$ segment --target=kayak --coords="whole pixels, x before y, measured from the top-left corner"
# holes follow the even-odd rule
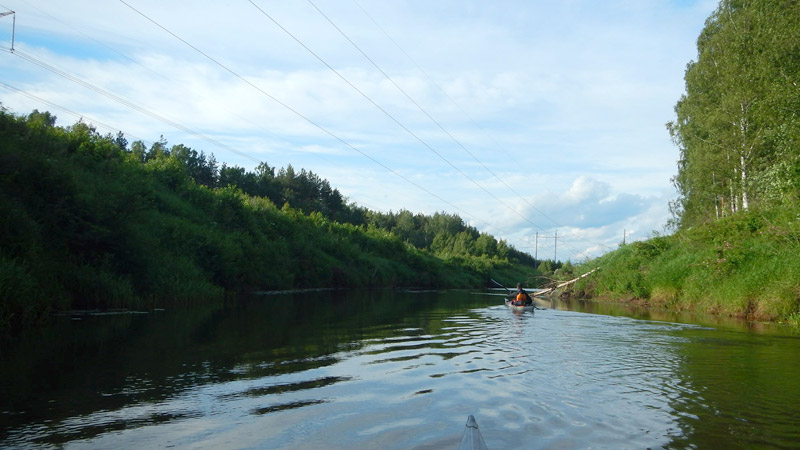
[[[465,430],[458,450],[489,450],[481,434],[476,421],[473,415],[469,415],[467,421]]]
[[[532,305],[519,306],[513,305],[511,301],[507,300],[506,299],[505,304],[509,309],[516,311],[533,311],[536,309],[535,305],[531,304]]]

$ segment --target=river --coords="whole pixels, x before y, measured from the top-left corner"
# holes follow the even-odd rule
[[[589,302],[553,302],[534,312],[514,313],[501,305],[501,297],[485,292],[324,291],[260,295],[190,310],[55,318],[52,324],[4,345],[0,354],[0,448],[85,448],[452,449],[457,448],[468,415],[475,415],[487,445],[492,449],[581,448],[798,448],[800,438],[800,335],[788,328],[642,310]]]

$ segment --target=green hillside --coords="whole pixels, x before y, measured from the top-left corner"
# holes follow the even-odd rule
[[[214,158],[179,144],[169,147],[163,139],[146,148],[140,141],[128,144],[123,135],[102,136],[82,121],[66,128],[55,126],[55,116],[36,111],[22,118],[2,110],[0,118],[0,328],[12,331],[47,317],[51,312],[76,309],[147,308],[197,304],[218,299],[230,293],[279,289],[363,287],[472,287],[485,285],[490,277],[509,280],[534,278],[532,258],[464,223],[458,216],[440,213],[428,216],[402,211],[395,213],[376,213],[346,202],[339,192],[313,173],[288,167],[277,171],[264,163],[251,173],[239,167],[218,166]]]

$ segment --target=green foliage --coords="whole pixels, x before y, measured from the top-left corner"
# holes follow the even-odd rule
[[[343,222],[352,221],[360,216],[361,212],[353,205],[348,205],[345,199],[337,189],[331,188],[330,184],[312,172],[302,169],[298,174],[291,165],[281,168],[276,175],[275,169],[264,163],[260,163],[252,173],[240,167],[229,167],[224,163],[219,172],[218,186],[232,186],[251,196],[264,197],[279,205],[288,203],[294,208],[306,213],[319,212],[328,218]]]
[[[797,315],[800,290],[797,283],[800,260],[796,257],[798,249],[798,202],[800,195],[800,90],[796,87],[800,74],[800,3],[793,1],[759,0],[721,0],[697,40],[698,58],[688,64],[685,75],[686,91],[675,107],[676,119],[666,126],[681,153],[677,174],[673,180],[680,197],[669,205],[674,217],[670,224],[680,233],[668,238],[656,238],[632,247],[628,246],[601,259],[603,269],[594,288],[599,295],[614,297],[638,297],[652,304],[769,319]]]
[[[778,207],[797,201],[800,184],[800,91],[797,87],[800,71],[800,3],[793,1],[758,0],[722,0],[698,38],[698,59],[689,64],[686,71],[686,92],[675,106],[676,119],[667,126],[681,153],[678,173],[673,180],[681,195],[671,206],[676,227],[687,228],[755,207]]]
[[[436,213],[432,216],[412,213],[406,210],[402,210],[397,213],[368,212],[365,219],[369,226],[386,230],[413,247],[426,251],[445,260],[455,260],[483,274],[487,273],[483,268],[508,261],[533,267],[536,263],[532,257],[511,247],[504,241],[499,241],[491,235],[479,232],[476,228],[468,225],[457,215],[444,213]]]
[[[440,213],[430,216],[403,213],[384,215],[346,204],[340,193],[313,173],[288,167],[277,171],[263,162],[254,172],[224,165],[217,171],[215,159],[179,144],[169,148],[163,137],[148,149],[139,141],[128,146],[124,136],[99,136],[93,127],[81,122],[66,128],[54,127],[55,116],[35,111],[24,119],[0,111],[0,331],[36,322],[52,311],[72,309],[143,308],[198,304],[223,297],[228,292],[289,288],[415,286],[419,287],[480,286],[494,273],[511,273],[516,277],[531,271],[518,263],[525,257],[504,243],[465,224],[458,216]]]
[[[612,299],[638,299],[651,305],[733,315],[758,319],[772,320],[790,317],[800,309],[800,259],[796,256],[800,250],[800,208],[773,208],[739,214],[712,223],[683,230],[673,235],[630,244],[586,264],[602,268],[586,285],[588,295]]]

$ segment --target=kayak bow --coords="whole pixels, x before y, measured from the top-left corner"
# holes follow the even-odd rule
[[[469,415],[464,433],[458,450],[489,450],[485,443],[478,427],[478,425],[473,415]]]

